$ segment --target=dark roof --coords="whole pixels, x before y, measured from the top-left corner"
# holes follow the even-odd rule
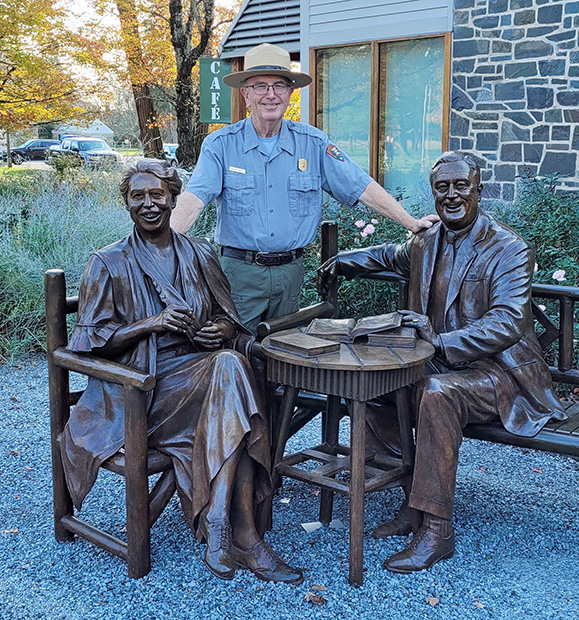
[[[265,42],[275,44],[286,49],[291,53],[298,53],[300,46],[300,0],[246,0],[220,43],[220,57],[224,58],[241,57],[248,49]]]

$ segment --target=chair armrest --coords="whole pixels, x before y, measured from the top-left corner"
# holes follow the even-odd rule
[[[271,319],[259,323],[257,327],[257,338],[260,341],[270,334],[280,331],[293,328],[307,324],[315,318],[330,317],[335,313],[335,306],[326,300],[318,303],[281,317]]]
[[[156,380],[153,375],[143,373],[121,364],[93,356],[88,354],[76,353],[67,350],[63,348],[58,348],[52,355],[53,362],[58,366],[64,369],[86,375],[97,379],[127,386],[131,386],[145,392],[151,391],[155,386]]]

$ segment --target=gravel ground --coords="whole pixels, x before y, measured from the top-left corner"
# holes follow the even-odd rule
[[[347,530],[321,529],[307,535],[300,524],[317,520],[318,493],[305,485],[287,479],[274,504],[274,529],[266,537],[289,562],[305,569],[305,582],[299,587],[262,583],[247,572],[239,572],[231,583],[213,577],[202,565],[203,546],[194,541],[175,498],[154,527],[152,540],[153,570],[142,580],[129,580],[123,562],[82,540],[58,545],[53,537],[46,364],[42,357],[32,357],[16,365],[0,365],[0,408],[3,422],[0,432],[0,620],[189,619],[301,618],[442,619],[475,619],[576,620],[579,616],[579,547],[576,534],[579,527],[579,463],[569,458],[467,440],[462,450],[456,501],[457,552],[454,557],[422,573],[407,576],[395,575],[380,568],[385,558],[405,545],[402,538],[378,542],[369,535],[373,527],[392,514],[402,498],[399,490],[373,494],[366,500],[365,581],[360,589],[347,584]],[[82,514],[114,533],[123,529],[123,501],[116,476],[103,471]],[[292,440],[294,448],[315,441],[320,429],[314,422]],[[348,524],[347,501],[336,498],[335,517]],[[305,599],[310,591],[322,597],[319,605]]]

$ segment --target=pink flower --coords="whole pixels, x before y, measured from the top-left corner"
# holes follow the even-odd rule
[[[542,304],[538,304],[538,308],[542,311],[544,312],[546,310],[546,306]]]
[[[369,233],[365,232],[367,231],[365,230],[360,233],[363,238],[367,237]]]
[[[363,228],[366,226],[366,222],[363,220],[359,220],[355,222],[355,226],[359,228]]]
[[[368,224],[364,229],[362,232],[362,234],[366,233],[366,235],[365,236],[373,234],[375,232],[375,228],[372,224]]]
[[[375,225],[379,223],[379,222],[376,218],[372,218],[371,221],[371,223]]]
[[[565,272],[565,270],[557,270],[553,273],[552,278],[557,281],[560,282],[566,281]]]

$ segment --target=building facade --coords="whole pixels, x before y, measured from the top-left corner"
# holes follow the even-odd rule
[[[239,64],[246,50],[264,40],[285,47],[315,79],[311,88],[302,90],[302,120],[320,127],[378,181],[392,191],[419,201],[428,194],[427,172],[436,156],[449,147],[475,156],[482,169],[485,198],[513,201],[520,176],[559,174],[561,187],[573,190],[579,188],[579,0],[567,0],[247,0],[222,43],[222,56]]]

